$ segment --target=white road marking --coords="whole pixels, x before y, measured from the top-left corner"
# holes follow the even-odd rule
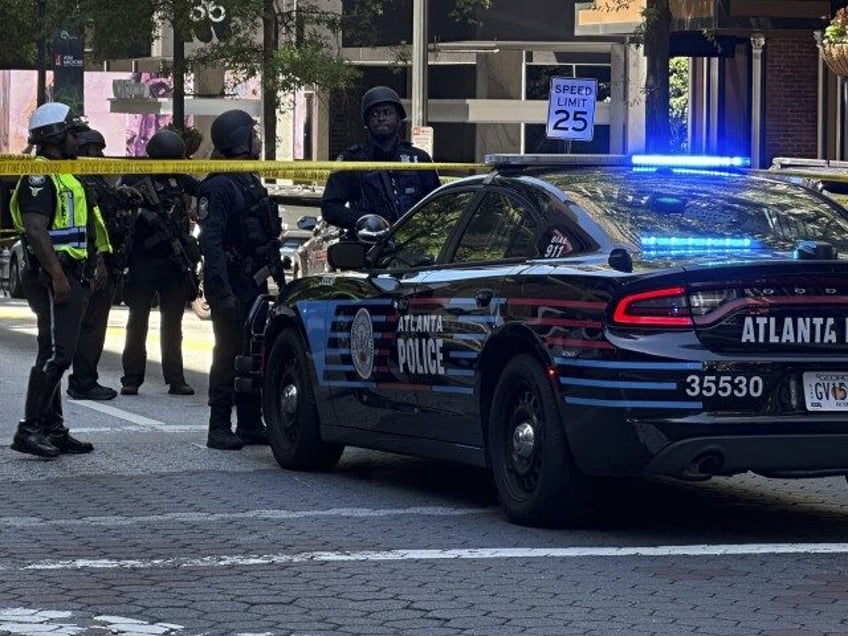
[[[89,627],[65,622],[73,616],[73,612],[22,608],[0,608],[0,633],[25,636],[32,636],[36,634],[49,634],[53,636],[74,636],[88,632]],[[184,629],[182,625],[171,623],[152,623],[125,617],[100,615],[91,619],[95,624],[92,628],[109,634],[132,635],[158,635],[175,634]]]
[[[281,565],[312,562],[346,562],[509,559],[612,557],[616,558],[629,557],[725,556],[799,554],[848,554],[848,543],[783,544],[682,545],[634,547],[517,548],[439,549],[371,551],[348,552],[344,551],[316,551],[291,554],[241,555],[223,555],[200,557],[180,557],[145,559],[91,559],[43,560],[20,566],[0,566],[0,570],[38,571],[51,570],[113,569],[204,568]]]
[[[107,405],[97,401],[89,400],[73,400],[73,403],[131,423],[146,430],[150,430],[174,432],[180,432],[200,430],[206,430],[207,426],[197,425],[170,424]],[[103,428],[90,427],[85,429],[74,427],[74,432],[96,432],[103,431]],[[124,428],[119,430],[125,431],[128,429]]]
[[[497,508],[455,508],[435,507],[415,507],[391,509],[347,508],[338,508],[323,510],[254,510],[237,513],[207,513],[193,512],[138,516],[106,516],[58,519],[43,519],[36,517],[0,517],[0,528],[7,527],[15,528],[53,526],[65,527],[80,526],[130,526],[148,524],[161,524],[167,522],[206,522],[217,523],[221,521],[256,519],[265,520],[287,520],[307,518],[337,517],[350,518],[379,518],[395,516],[412,515],[438,517],[448,517],[469,515],[490,512]]]

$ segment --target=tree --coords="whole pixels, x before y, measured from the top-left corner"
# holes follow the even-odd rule
[[[669,49],[671,22],[672,17],[669,0],[646,0],[645,6],[641,13],[642,21],[635,33],[637,45],[644,45],[647,62],[647,72],[645,85],[646,149],[651,152],[668,152],[672,146],[669,107],[669,66],[670,62]],[[609,11],[617,11],[628,7],[636,0],[607,0],[606,6]]]
[[[185,73],[203,67],[223,67],[235,72],[241,80],[262,77],[266,157],[273,158],[276,146],[276,113],[280,107],[281,96],[306,87],[328,91],[342,89],[353,83],[360,73],[340,55],[341,33],[347,29],[359,29],[361,33],[393,0],[359,0],[344,16],[328,8],[329,3],[313,0],[47,0],[46,31],[52,35],[59,20],[71,17],[85,26],[88,55],[92,61],[142,56],[138,51],[149,47],[161,24],[171,25],[177,37],[174,59],[169,71],[174,77],[174,127],[183,127],[183,80]],[[8,32],[0,42],[0,68],[33,67],[36,62],[37,22],[33,0],[1,0],[0,5],[0,22]],[[206,44],[198,51],[184,58],[180,55],[182,35],[196,34],[198,12],[224,10],[229,28],[197,37]],[[476,8],[490,8],[493,0],[458,0],[451,16],[455,20],[468,19]],[[261,27],[262,38],[254,36]]]

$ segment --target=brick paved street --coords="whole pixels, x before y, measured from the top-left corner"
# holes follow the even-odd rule
[[[21,406],[25,372],[31,357],[31,320],[18,300],[0,302],[0,389],[4,394],[0,447],[0,634],[92,635],[97,634],[228,634],[322,636],[327,634],[502,635],[610,635],[614,634],[816,636],[848,633],[848,484],[837,478],[789,481],[748,476],[697,483],[666,482],[610,484],[598,498],[599,515],[591,526],[575,529],[529,529],[507,523],[484,473],[473,468],[349,449],[332,475],[280,471],[267,448],[250,447],[233,454],[205,449],[205,381],[210,325],[186,316],[186,348],[189,381],[199,389],[195,397],[168,396],[156,360],[155,332],[148,347],[152,360],[141,395],[100,403],[64,402],[71,427],[96,445],[95,454],[46,462],[17,454],[7,449]],[[123,308],[115,308],[102,374],[107,385],[118,382]]]

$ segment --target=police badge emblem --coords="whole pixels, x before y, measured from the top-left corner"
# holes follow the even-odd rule
[[[351,325],[350,340],[351,353],[354,367],[361,379],[368,379],[373,372],[374,360],[374,335],[372,321],[369,312],[364,308],[360,308],[357,312]]]
[[[201,197],[198,202],[198,210],[197,217],[200,222],[206,219],[208,215],[208,209],[209,203],[207,197]]]

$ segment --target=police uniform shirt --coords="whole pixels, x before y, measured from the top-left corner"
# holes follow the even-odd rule
[[[322,215],[329,224],[352,230],[357,220],[365,214],[379,214],[392,223],[424,197],[440,185],[437,171],[418,171],[375,171],[370,173],[355,171],[337,171],[329,175],[322,199]],[[347,149],[338,157],[338,161],[396,161],[414,163],[433,163],[429,154],[405,141],[399,141],[395,147],[388,151],[383,150],[372,142],[359,144]]]
[[[197,191],[197,222],[201,225],[200,244],[204,262],[204,293],[210,301],[222,300],[235,295],[227,268],[227,249],[231,247],[227,238],[234,236],[233,230],[237,215],[245,209],[247,204],[242,190],[237,181],[241,178],[258,179],[255,175],[248,174],[236,175],[213,174],[202,181]]]
[[[40,214],[52,219],[56,211],[56,192],[52,179],[45,175],[30,175],[21,178],[17,186],[19,207],[22,214],[33,213]]]

